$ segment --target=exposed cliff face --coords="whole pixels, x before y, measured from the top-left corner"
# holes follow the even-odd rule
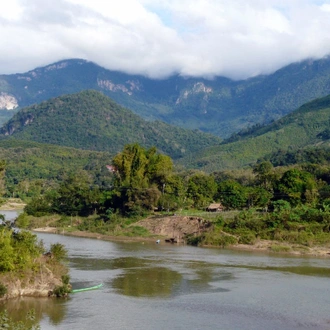
[[[22,276],[16,276],[12,274],[0,274],[0,283],[4,284],[7,289],[7,293],[2,297],[0,297],[0,301],[13,298],[24,296],[35,297],[46,297],[53,296],[54,289],[59,286],[63,285],[60,274],[64,274],[67,272],[66,268],[60,265],[56,267],[56,276],[54,271],[51,270],[51,266],[44,264],[45,259],[44,257],[39,260],[37,260],[35,264],[39,266],[39,270],[35,271],[27,271],[22,274]]]
[[[18,103],[17,99],[13,96],[9,94],[3,92],[1,93],[0,94],[0,110],[12,110],[18,107]]]
[[[203,219],[198,217],[180,216],[172,215],[174,216],[164,216],[154,217],[142,220],[135,224],[143,227],[147,229],[152,233],[156,235],[160,235],[178,241],[182,240],[187,235],[196,235],[201,233],[209,227],[209,223]]]
[[[133,91],[137,91],[141,90],[142,86],[140,82],[136,80],[128,80],[126,81],[126,85],[113,83],[111,80],[106,80],[98,79],[97,82],[98,86],[103,89],[114,92],[116,92],[120,91],[127,94],[131,96],[133,93]]]

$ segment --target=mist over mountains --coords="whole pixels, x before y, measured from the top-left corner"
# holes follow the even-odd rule
[[[100,91],[121,105],[130,109],[143,118],[149,121],[158,120],[184,128],[201,130],[226,139],[232,134],[257,124],[266,124],[278,119],[294,110],[303,104],[316,98],[325,96],[330,93],[330,59],[327,57],[320,60],[311,60],[292,64],[281,69],[270,75],[254,77],[246,80],[234,81],[227,78],[218,77],[213,80],[175,76],[162,80],[155,80],[136,75],[131,75],[105,69],[94,63],[78,59],[65,60],[21,74],[7,75],[0,75],[0,124],[3,125],[20,108],[44,101],[65,94],[75,93],[88,89]]]

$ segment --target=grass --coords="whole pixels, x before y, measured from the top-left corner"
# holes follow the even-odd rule
[[[274,244],[270,246],[270,250],[273,252],[290,252],[291,248],[290,246],[282,245],[280,245]]]

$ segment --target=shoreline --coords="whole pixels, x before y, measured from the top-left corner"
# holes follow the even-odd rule
[[[20,211],[24,210],[24,209],[26,205],[24,202],[19,199],[18,199],[12,198],[14,199],[9,199],[6,201],[0,207],[0,211]]]
[[[315,257],[330,258],[330,247],[315,246],[313,247],[302,246],[283,242],[267,240],[258,240],[254,245],[238,244],[225,247],[226,249],[239,251],[256,252],[265,252],[273,254],[283,254],[295,256],[306,256]],[[166,237],[162,236],[152,237],[140,237],[118,236],[114,236],[102,234],[83,231],[71,231],[73,232],[61,231],[55,227],[42,227],[31,230],[35,232],[58,234],[62,235],[86,238],[91,238],[111,241],[126,242],[156,242],[159,238],[161,242],[165,242]],[[209,246],[205,245],[200,247],[217,248],[221,249],[221,246]],[[183,243],[174,243],[178,245]],[[171,244],[170,242],[165,244]]]

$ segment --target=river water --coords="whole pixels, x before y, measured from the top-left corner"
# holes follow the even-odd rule
[[[100,289],[72,294],[68,299],[28,298],[15,299],[0,305],[0,309],[6,308],[14,318],[19,319],[30,309],[34,308],[42,329],[98,329],[224,329],[316,329],[330,329],[330,259],[299,257],[261,253],[242,252],[218,249],[212,249],[147,242],[124,243],[40,233],[38,237],[43,240],[46,246],[57,242],[65,245],[68,250],[71,281],[74,288],[82,288],[104,283]]]

